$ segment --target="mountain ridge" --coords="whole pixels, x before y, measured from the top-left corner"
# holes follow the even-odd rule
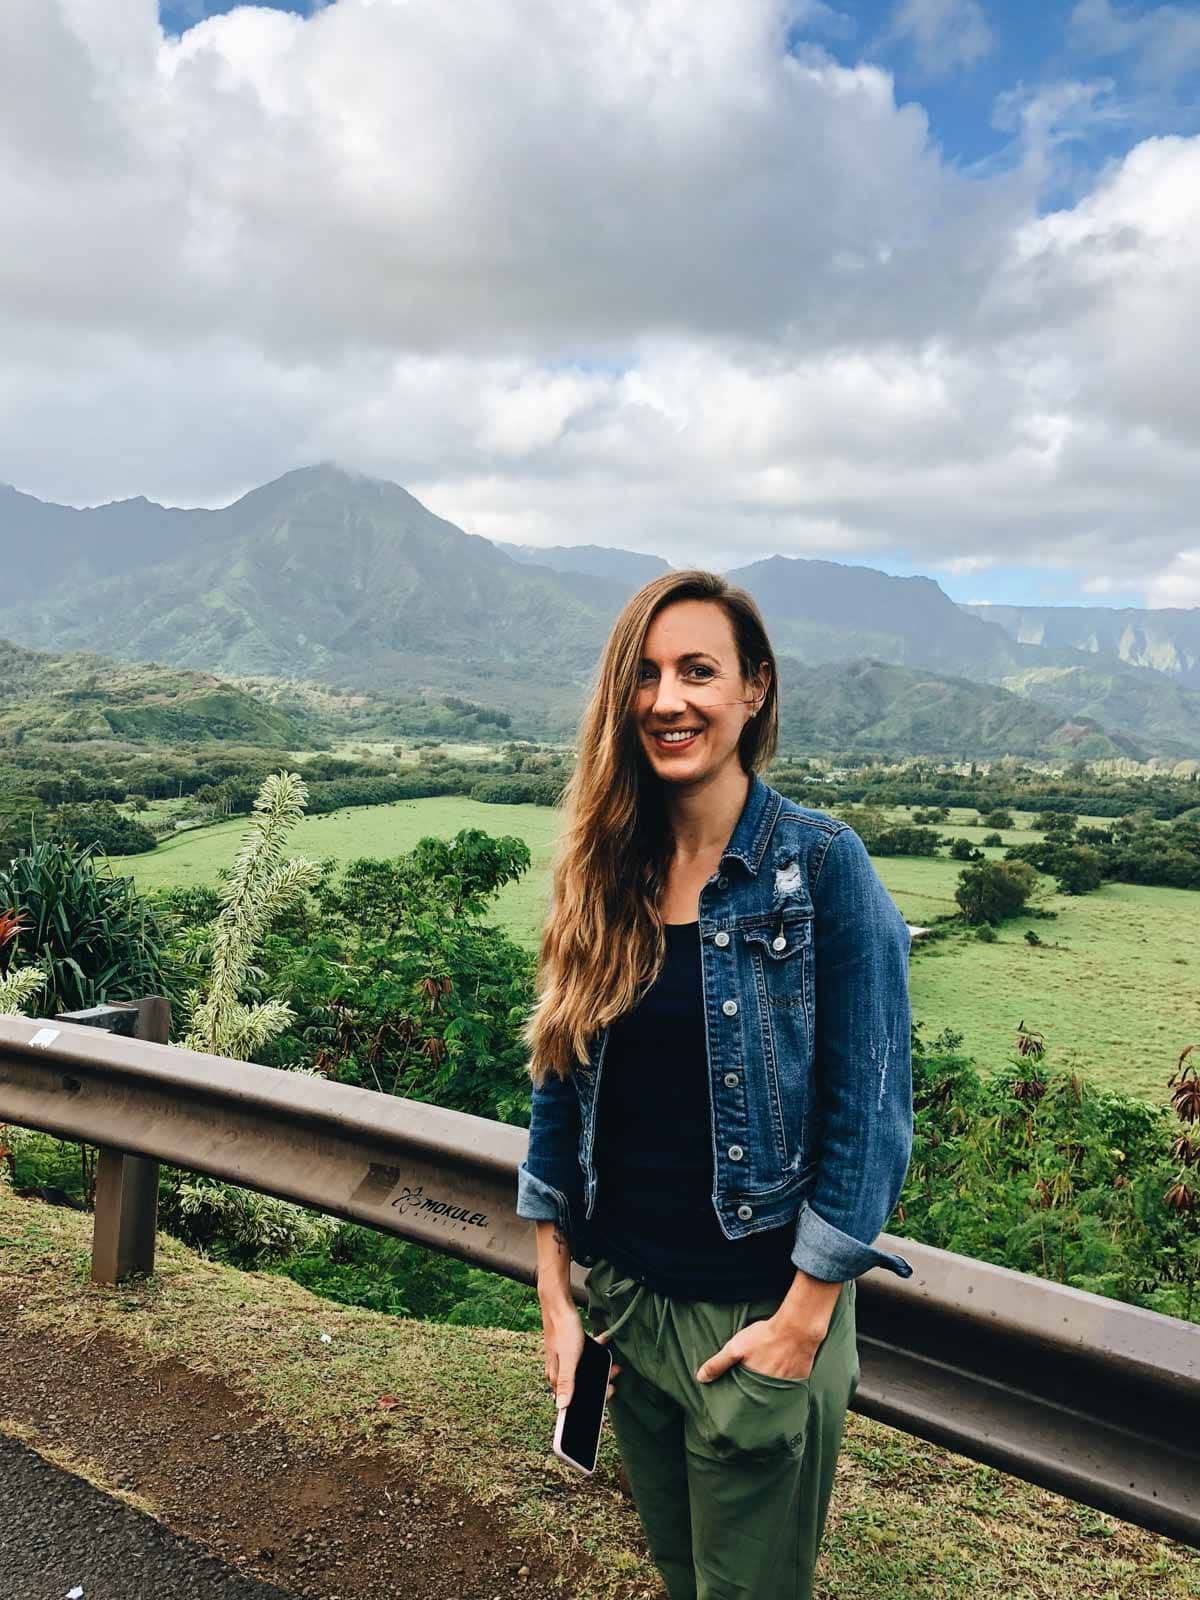
[[[438,517],[400,485],[324,462],[293,470],[217,509],[164,508],[142,498],[86,509],[57,507],[14,490],[0,494],[0,563],[24,573],[0,604],[0,633],[28,648],[99,651],[122,660],[154,660],[228,676],[302,678],[370,690],[417,684],[536,714],[549,727],[569,727],[614,616],[649,568],[668,571],[661,558],[599,546],[505,547]],[[1051,703],[1034,708],[1040,739],[1058,739],[1057,726],[1083,728],[1085,737],[1177,756],[1200,751],[1200,703],[1165,677],[1103,653],[1025,643],[990,616],[975,616],[924,575],[900,577],[855,564],[774,555],[725,572],[759,601],[778,653],[810,668],[864,660],[1005,690],[1035,702],[1041,681]],[[960,716],[995,716],[957,691],[941,697]],[[891,688],[905,699],[912,688],[895,677]]]

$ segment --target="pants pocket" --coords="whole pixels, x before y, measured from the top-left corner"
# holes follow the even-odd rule
[[[799,1454],[803,1451],[811,1407],[811,1381],[776,1379],[736,1364],[705,1389],[706,1439],[714,1453],[722,1456],[782,1454]]]

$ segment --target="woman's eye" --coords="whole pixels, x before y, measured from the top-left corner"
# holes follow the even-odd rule
[[[702,664],[696,664],[685,670],[689,674],[703,674],[702,682],[714,676],[713,669]],[[639,681],[645,681],[655,673],[655,669],[650,667],[641,667],[639,671]]]

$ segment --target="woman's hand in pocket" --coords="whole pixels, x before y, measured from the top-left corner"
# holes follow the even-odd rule
[[[697,1382],[708,1383],[721,1376],[735,1364],[742,1364],[761,1375],[801,1382],[810,1376],[821,1338],[802,1337],[789,1325],[780,1323],[773,1317],[747,1324],[701,1365],[696,1372]]]

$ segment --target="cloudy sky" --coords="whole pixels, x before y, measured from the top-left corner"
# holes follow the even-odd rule
[[[537,544],[601,542],[719,567],[781,551],[931,573],[958,599],[1200,606],[1200,4],[1104,0],[552,0],[360,0],[233,7],[211,0],[2,0],[0,26],[0,480],[45,498],[85,505],[139,493],[168,504],[219,504],[292,467],[327,458],[394,479],[471,532]]]

